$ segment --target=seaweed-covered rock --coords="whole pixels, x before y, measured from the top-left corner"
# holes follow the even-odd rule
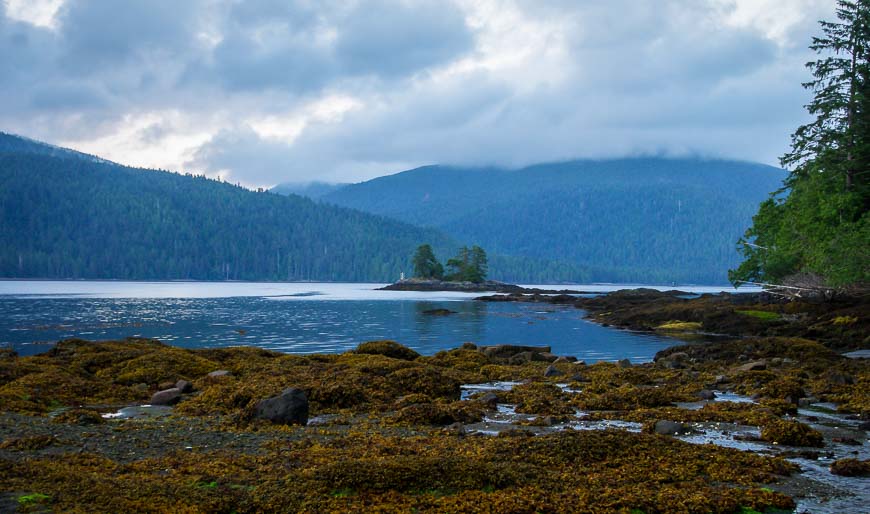
[[[509,359],[518,354],[526,352],[535,353],[551,353],[551,346],[533,346],[511,345],[496,345],[494,346],[482,346],[478,349],[488,357],[499,359]]]
[[[360,344],[354,351],[359,354],[381,355],[397,359],[410,361],[414,360],[420,356],[420,354],[409,348],[393,341],[384,340],[380,341],[371,341]]]
[[[263,400],[257,404],[255,417],[259,419],[264,419],[274,423],[291,425],[293,424],[306,425],[308,421],[309,409],[309,403],[306,394],[302,389],[296,388],[287,388],[280,395]]]
[[[761,427],[761,439],[768,442],[792,446],[803,446],[820,447],[824,446],[824,440],[822,434],[809,426],[798,421],[772,418]]]
[[[841,476],[856,477],[854,476],[865,477],[870,476],[870,460],[860,460],[852,458],[846,458],[835,461],[830,467],[830,473]]]

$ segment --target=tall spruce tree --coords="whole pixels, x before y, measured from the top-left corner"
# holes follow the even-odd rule
[[[435,257],[432,247],[428,244],[423,244],[418,247],[412,259],[412,263],[414,267],[414,276],[420,278],[433,279],[431,278],[439,279],[443,278],[443,267],[439,261]]]
[[[822,37],[814,37],[810,47],[821,56],[807,65],[814,79],[802,85],[815,93],[812,102],[806,106],[815,120],[798,128],[792,136],[792,150],[781,158],[781,164],[791,171],[784,188],[774,193],[760,207],[745,235],[737,244],[746,261],[728,274],[735,285],[745,281],[780,282],[797,273],[808,273],[820,276],[828,285],[837,286],[870,282],[870,269],[867,258],[870,253],[870,221],[868,211],[870,204],[870,90],[870,2],[839,0],[837,11],[838,21],[821,21]]]

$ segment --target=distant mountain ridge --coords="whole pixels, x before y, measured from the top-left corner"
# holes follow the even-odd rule
[[[726,270],[740,262],[734,245],[749,225],[759,203],[780,186],[786,172],[770,166],[738,161],[689,158],[631,158],[606,160],[580,160],[536,165],[516,170],[446,166],[427,166],[344,187],[322,197],[323,201],[443,231],[460,240],[473,241],[499,254],[567,262],[592,270],[595,281],[726,283]]]
[[[8,134],[0,135],[0,277],[151,279],[393,281],[402,270],[410,270],[409,257],[421,240],[449,248],[458,244],[434,230],[416,227],[342,207],[320,205],[302,197],[260,193],[203,177],[127,167],[87,155]]]

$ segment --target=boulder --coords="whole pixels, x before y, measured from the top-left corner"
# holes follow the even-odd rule
[[[546,368],[544,375],[546,377],[550,377],[561,376],[565,374],[565,373],[560,370],[553,365],[551,365]]]
[[[630,360],[626,358],[627,359],[622,359],[617,362],[618,366],[622,368],[628,368],[632,367],[632,364]]]
[[[702,390],[697,393],[697,395],[700,399],[709,401],[715,399],[716,395],[713,391],[709,390]]]
[[[289,425],[294,424],[306,425],[308,420],[309,408],[309,403],[306,394],[302,389],[296,388],[287,388],[280,395],[262,400],[257,404],[256,409],[255,417],[259,419],[264,419],[279,424],[285,424]]]
[[[808,407],[811,405],[820,401],[818,398],[814,397],[803,397],[798,399],[798,406],[801,407]]]
[[[532,361],[538,361],[555,362],[559,357],[553,353],[547,352],[541,352],[533,354]]]
[[[229,376],[231,376],[231,372],[227,370],[217,370],[209,373],[206,375],[210,378],[219,378]]]
[[[491,392],[487,392],[477,399],[490,409],[496,409],[498,402],[498,397],[495,393]]]
[[[150,405],[173,405],[179,402],[181,398],[182,392],[180,389],[174,387],[159,391],[153,394],[150,401]]]
[[[683,423],[665,420],[658,420],[654,426],[654,431],[656,434],[667,435],[682,435],[696,432],[692,427]]]
[[[558,363],[573,363],[577,362],[577,358],[573,356],[560,356],[553,362]]]
[[[174,387],[180,390],[185,394],[193,392],[193,384],[188,381],[182,379],[177,381]]]

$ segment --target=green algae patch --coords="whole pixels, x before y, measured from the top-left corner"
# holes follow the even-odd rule
[[[775,312],[760,310],[752,310],[748,309],[746,310],[734,310],[739,314],[757,319],[764,321],[777,321],[781,319],[781,315]]]
[[[699,331],[702,327],[702,323],[698,322],[680,321],[669,321],[655,327],[655,330],[666,331]]]
[[[845,315],[847,316],[837,316],[833,318],[832,323],[835,325],[852,325],[858,322],[858,318],[855,316],[851,316]]]

